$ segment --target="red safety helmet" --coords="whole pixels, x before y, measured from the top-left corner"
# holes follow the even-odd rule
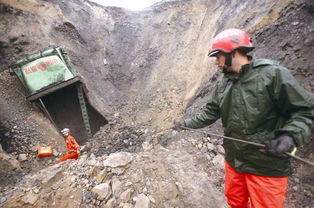
[[[215,36],[212,43],[211,48],[209,51],[208,56],[215,56],[218,52],[229,53],[230,53],[237,49],[241,49],[246,53],[254,49],[251,39],[247,33],[239,29],[233,29],[228,29],[221,32]]]

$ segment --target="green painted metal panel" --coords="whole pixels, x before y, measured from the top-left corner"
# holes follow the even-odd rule
[[[68,80],[76,76],[77,74],[76,72],[71,66],[69,58],[62,48],[51,48],[36,54],[31,55],[28,57],[20,60],[12,67],[14,71],[20,80],[27,89],[31,95],[46,87],[52,84],[60,83],[64,81]]]
[[[40,58],[25,65],[21,66],[21,74],[25,84],[31,93],[33,93],[51,84],[64,81],[74,77],[65,64],[61,60],[58,56],[55,55],[41,58]]]

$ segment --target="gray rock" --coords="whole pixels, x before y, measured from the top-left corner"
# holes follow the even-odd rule
[[[93,166],[96,165],[97,161],[95,155],[93,154],[91,154],[87,161],[87,163],[89,166]]]
[[[224,168],[224,160],[225,162],[224,156],[223,156],[219,154],[215,156],[212,161],[213,165],[217,166],[219,169],[223,170]]]
[[[43,184],[49,184],[51,182],[60,175],[62,174],[62,168],[60,167],[61,163],[59,163],[55,165],[50,168],[43,171],[41,171],[42,181]]]
[[[225,151],[222,145],[218,145],[216,146],[218,153],[219,153],[224,155],[225,153]]]
[[[111,198],[111,200],[110,198],[104,206],[101,207],[108,208],[115,208],[116,204],[116,199],[115,198]]]
[[[172,200],[176,199],[176,196],[177,198],[179,191],[178,193],[177,185],[168,181],[169,182],[165,181],[163,181],[159,183],[159,187],[160,187],[162,191],[163,189],[162,193],[162,197],[168,199],[168,200]]]
[[[300,183],[300,179],[298,178],[294,178],[294,180],[296,183]]]
[[[112,168],[111,172],[113,172],[111,173],[117,175],[121,175],[125,172],[125,168],[121,168],[117,167],[119,168]]]
[[[204,143],[206,143],[210,142],[210,138],[208,137],[204,137],[203,140]]]
[[[98,194],[98,195],[97,199],[103,201],[101,200],[105,200],[105,201],[111,196],[112,192],[111,188],[110,187],[110,182],[112,181],[108,181],[108,182],[100,184],[96,186],[92,189],[92,192]]]
[[[142,147],[144,151],[148,151],[152,149],[153,148],[152,144],[151,144],[148,142],[143,142],[142,145]]]
[[[57,157],[59,154],[59,152],[55,149],[53,149],[52,152],[53,156]]]
[[[121,194],[119,198],[122,202],[128,202],[130,199],[133,192],[133,190],[129,188],[130,189],[128,189]]]
[[[148,196],[149,199],[154,205],[156,202],[155,198],[151,197],[153,196]]]
[[[206,153],[208,150],[206,146],[203,146],[200,151],[203,153]]]
[[[203,145],[204,144],[200,143],[196,145],[196,148],[200,150],[203,146]]]
[[[121,190],[122,185],[121,181],[117,178],[113,178],[112,181],[112,189],[113,195],[114,195],[116,196]]]
[[[129,179],[132,183],[136,183],[140,182],[143,178],[143,171],[140,169],[139,169],[135,171],[134,172],[131,176],[130,174],[130,179]]]
[[[5,197],[1,197],[0,200],[0,204],[1,204],[7,201],[7,198]]]
[[[38,194],[39,193],[39,189],[38,188],[34,188],[32,191],[34,192],[32,193]]]
[[[126,203],[122,205],[122,208],[133,208],[134,206],[133,205],[129,203]],[[119,207],[121,207],[120,205]]]
[[[105,181],[109,174],[108,173],[106,170],[103,170],[99,172],[96,177],[96,181],[99,183],[103,183],[101,182]]]
[[[36,194],[31,192],[27,192],[26,195],[23,196],[21,200],[26,204],[34,205],[37,200],[38,200],[39,196]]]
[[[18,159],[19,157],[19,161],[26,161],[27,159],[27,154],[19,154]]]
[[[215,148],[215,146],[211,143],[207,143],[206,146],[209,152],[213,151]]]
[[[140,194],[134,199],[136,202],[136,203],[134,207],[135,208],[149,208],[150,206],[150,201],[148,197],[144,194]]]
[[[133,160],[133,157],[131,153],[125,152],[117,152],[119,153],[115,153],[111,154],[104,162],[103,164],[106,168],[106,166],[111,167],[118,167],[125,166]]]

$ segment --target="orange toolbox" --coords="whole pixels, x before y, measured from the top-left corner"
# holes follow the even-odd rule
[[[41,147],[43,146],[38,146],[38,155],[36,155],[40,158],[44,157],[48,157],[52,156],[52,148],[51,146]]]

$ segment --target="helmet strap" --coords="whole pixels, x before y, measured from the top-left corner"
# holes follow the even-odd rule
[[[233,52],[231,53],[227,53],[225,57],[226,57],[225,60],[225,64],[223,68],[223,73],[227,73],[228,68],[232,65],[232,56]]]

